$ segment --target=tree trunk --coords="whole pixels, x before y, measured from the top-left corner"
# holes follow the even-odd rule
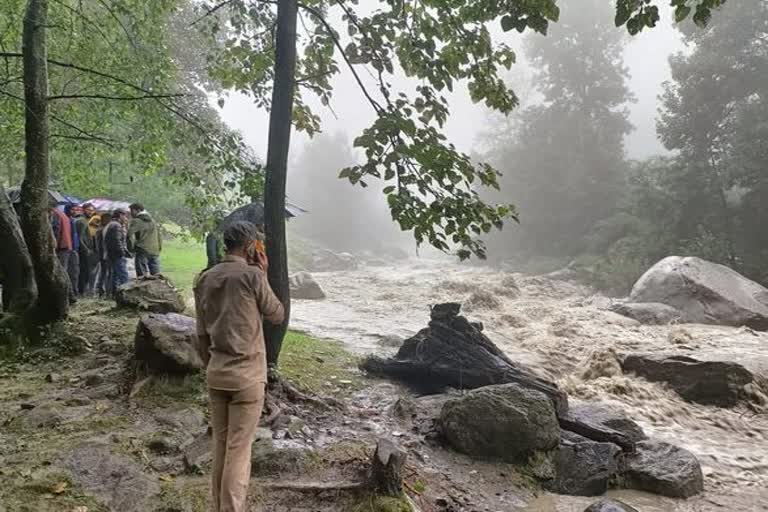
[[[37,295],[37,290],[32,263],[16,214],[11,204],[8,200],[4,187],[0,183],[0,245],[3,249],[0,253],[0,282],[3,288],[2,298],[3,310],[22,318],[35,302]]]
[[[29,0],[24,20],[23,37],[24,90],[26,107],[25,112],[25,175],[21,189],[21,225],[33,265],[38,288],[38,298],[34,322],[43,325],[65,318],[68,310],[69,281],[55,254],[55,247],[48,215],[49,151],[48,107],[47,102],[48,87],[46,33],[48,6],[47,0]]]
[[[407,453],[392,442],[386,439],[379,439],[376,448],[372,461],[370,480],[371,485],[375,493],[382,496],[399,497],[403,495],[403,481],[402,470],[407,458]]]
[[[265,219],[267,239],[267,253],[269,260],[269,282],[278,297],[284,305],[286,314],[283,324],[278,326],[265,325],[267,359],[269,366],[276,366],[290,317],[290,302],[285,217],[285,200],[288,156],[290,144],[295,83],[297,4],[297,0],[278,0],[275,69],[270,119],[265,188]]]

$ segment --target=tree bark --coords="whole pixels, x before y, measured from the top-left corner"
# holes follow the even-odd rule
[[[55,254],[55,247],[48,215],[48,190],[50,169],[48,111],[47,99],[48,89],[46,34],[48,0],[29,0],[24,20],[23,35],[23,51],[25,108],[25,175],[21,189],[21,225],[33,265],[38,289],[38,296],[35,320],[36,324],[44,325],[65,318],[68,310],[69,281]]]
[[[370,481],[372,487],[375,493],[382,496],[399,497],[403,495],[403,483],[402,470],[407,458],[407,453],[392,442],[385,439],[378,439],[377,446],[372,461]]]
[[[35,302],[37,295],[37,290],[32,263],[16,214],[11,204],[8,200],[4,187],[0,183],[0,245],[3,249],[0,253],[0,281],[3,287],[2,300],[3,310],[15,316],[23,317]]]
[[[267,241],[267,253],[269,260],[269,281],[274,291],[285,307],[285,321],[279,326],[265,325],[265,332],[267,359],[269,366],[276,366],[289,321],[290,311],[290,299],[285,218],[285,201],[287,174],[287,165],[290,143],[295,83],[296,49],[297,0],[278,0],[275,69],[270,119],[265,188],[265,218]]]

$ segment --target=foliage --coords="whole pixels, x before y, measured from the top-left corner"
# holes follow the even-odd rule
[[[505,173],[501,183],[504,196],[513,198],[520,209],[521,227],[514,233],[495,239],[492,248],[500,257],[513,247],[518,254],[540,257],[573,257],[588,249],[588,237],[599,221],[607,218],[616,210],[625,176],[623,138],[630,130],[626,105],[632,98],[626,83],[627,71],[623,64],[624,37],[621,33],[607,29],[611,24],[609,5],[601,0],[590,0],[577,6],[564,9],[560,23],[552,28],[547,37],[529,36],[525,51],[535,70],[535,84],[542,101],[518,114],[509,130],[493,137],[491,155]]]
[[[242,201],[244,195],[260,195],[261,177],[258,162],[239,135],[223,126],[200,86],[214,87],[205,74],[205,62],[200,60],[204,40],[188,29],[193,10],[187,1],[165,0],[149,3],[133,0],[81,2],[73,0],[58,0],[50,3],[49,51],[50,97],[52,129],[52,158],[55,186],[80,197],[111,196],[128,200],[138,200],[161,214],[203,231],[227,208]],[[21,59],[6,56],[0,74],[0,108],[4,113],[0,135],[0,151],[7,162],[9,182],[19,180],[13,163],[23,159],[23,106],[21,86]],[[0,23],[0,48],[9,54],[19,52],[24,0],[1,0],[0,9],[6,15]],[[173,204],[186,204],[185,211],[178,211]]]

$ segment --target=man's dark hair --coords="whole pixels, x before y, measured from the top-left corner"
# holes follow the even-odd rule
[[[117,208],[112,211],[112,219],[114,220],[128,213],[125,210],[120,208]]]
[[[89,209],[87,208],[95,209],[94,205],[91,203],[89,202],[82,205],[83,210],[84,209]]]
[[[225,247],[229,251],[236,249],[245,247],[250,242],[258,238],[258,232],[256,227],[253,223],[246,221],[237,221],[228,226],[224,231],[223,235]]]
[[[144,211],[144,206],[140,203],[134,203],[128,206],[131,211],[133,211],[135,210],[140,212]]]
[[[76,205],[73,203],[67,203],[64,207],[64,212],[67,216],[71,216],[72,215],[72,211],[75,207]]]

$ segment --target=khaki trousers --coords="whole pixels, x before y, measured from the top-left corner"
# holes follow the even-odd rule
[[[215,512],[245,512],[247,493],[250,478],[252,445],[264,403],[265,391],[265,383],[260,383],[249,388],[239,391],[228,391],[209,389],[211,408],[213,441],[214,445],[213,458],[212,492]]]

